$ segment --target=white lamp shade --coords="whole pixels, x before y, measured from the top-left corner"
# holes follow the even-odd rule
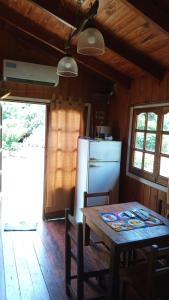
[[[73,57],[66,55],[58,62],[57,71],[57,75],[65,77],[74,77],[78,76],[78,67],[76,62]]]
[[[104,53],[105,52],[105,48],[104,39],[101,33],[98,29],[94,28],[87,28],[79,34],[79,36],[77,44],[77,52],[84,55],[100,55]]]

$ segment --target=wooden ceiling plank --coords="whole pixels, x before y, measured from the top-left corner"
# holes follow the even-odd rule
[[[166,34],[169,35],[169,19],[168,14],[165,9],[165,8],[162,10],[161,6],[158,6],[158,3],[152,0],[122,0],[123,3],[129,6],[134,9],[148,19],[148,21],[156,25],[161,30]]]
[[[166,70],[159,62],[153,59],[148,55],[145,54],[123,40],[119,38],[116,34],[104,27],[96,18],[95,22],[96,26],[102,33],[104,37],[106,46],[107,47],[118,54],[122,57],[141,68],[143,70],[150,74],[154,77],[161,80],[164,77]],[[75,3],[74,5],[73,1],[71,5],[69,0],[58,1],[55,6],[52,0],[44,1],[46,0],[34,0],[34,2],[48,10],[53,14],[64,20],[73,26],[77,27],[82,19],[85,15],[85,13],[81,11],[81,19],[77,17],[77,12],[75,8]]]
[[[50,31],[46,25],[46,23],[36,23],[37,18],[39,17],[36,11],[35,17],[32,13],[30,18],[30,10],[35,4],[29,1],[24,0],[17,0],[17,4],[10,0],[0,0],[0,18],[12,26],[16,27],[19,30],[43,43],[49,47],[53,48],[58,51],[63,53],[64,45],[65,41],[64,37],[60,35],[59,27],[66,27],[67,25],[54,15],[54,21],[57,25],[57,29],[56,33]],[[97,73],[105,78],[114,82],[116,80],[121,82],[127,87],[129,87],[131,82],[131,78],[118,71],[107,65],[101,62],[94,57],[90,58],[87,58],[81,55],[81,56],[78,55],[74,47],[71,48],[71,53],[76,60],[83,65],[88,68]],[[45,10],[39,7],[39,12],[46,16],[46,21],[49,16]],[[70,28],[67,28],[69,33]],[[18,5],[18,1],[20,5]],[[31,5],[29,8],[29,4]]]

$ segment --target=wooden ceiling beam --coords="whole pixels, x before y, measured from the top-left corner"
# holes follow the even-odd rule
[[[133,8],[138,12],[148,19],[148,21],[156,25],[161,30],[166,34],[169,35],[169,18],[168,11],[166,11],[164,7],[164,9],[162,9],[161,4],[159,7],[158,2],[151,0],[122,0],[123,3],[129,6],[133,9]]]
[[[27,0],[17,0],[17,2],[12,0],[0,0],[0,18],[5,22],[21,31],[51,48],[63,53],[64,51],[65,38],[67,38],[71,28],[66,24],[58,18],[32,2]],[[77,55],[74,44],[71,48],[71,53],[78,62],[94,72],[111,81],[119,81],[129,88],[131,82],[131,78],[105,64],[98,60],[94,57],[87,58],[81,55]]]
[[[56,66],[58,61],[62,56],[62,54],[58,51],[57,50],[50,47],[39,40],[38,40],[34,38],[30,35],[26,34],[22,31],[15,27],[6,19],[1,19],[1,16],[0,19],[0,30],[7,33],[12,36],[16,43],[20,45],[25,50],[24,61],[26,56],[27,60],[28,58],[28,62],[43,64],[54,66]],[[14,50],[14,55],[10,56],[11,57],[6,56],[7,59],[21,60],[20,53],[15,53],[15,51]],[[31,46],[33,45],[34,47]]]
[[[102,33],[104,37],[105,41],[106,47],[120,55],[122,57],[141,68],[143,70],[150,74],[154,77],[161,80],[164,76],[166,69],[157,61],[153,59],[149,56],[145,54],[123,40],[119,38],[116,34],[111,31],[109,31],[105,28],[103,26],[96,18],[95,21],[96,26]],[[76,14],[78,14],[77,8],[77,4],[73,3],[68,0],[53,2],[53,0],[34,0],[34,2],[48,10],[53,14],[64,20],[73,26],[77,28],[80,22],[85,16],[85,12],[81,11],[81,16]]]

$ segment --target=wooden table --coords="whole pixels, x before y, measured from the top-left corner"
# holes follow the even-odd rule
[[[120,256],[120,252],[124,250],[134,249],[152,245],[156,243],[156,244],[169,243],[169,220],[149,209],[137,202],[128,202],[130,203],[125,203],[108,205],[82,208],[83,213],[86,225],[96,233],[105,243],[110,249],[110,277],[109,292],[108,299],[115,300],[119,300],[119,274]],[[164,222],[164,225],[160,225],[151,227],[142,228],[138,228],[131,230],[118,232],[114,230],[101,219],[100,212],[111,212],[116,211],[116,212],[135,209],[136,208],[143,208],[147,210],[155,216]]]

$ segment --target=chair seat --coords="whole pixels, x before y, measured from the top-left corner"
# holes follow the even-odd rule
[[[84,254],[84,272],[87,273],[96,272],[100,272],[101,270],[105,270],[106,273],[108,273],[109,264],[109,260],[110,254],[108,250],[102,243],[97,243],[99,244],[94,244],[86,246],[85,245],[83,250]],[[77,251],[76,246],[72,248],[72,257],[73,255],[75,262],[77,258]]]
[[[89,245],[84,247],[84,250],[85,272],[89,272],[92,270],[97,271],[102,269],[104,270],[108,270],[109,266],[109,260],[110,254],[108,250],[103,244],[99,243],[97,244]]]

